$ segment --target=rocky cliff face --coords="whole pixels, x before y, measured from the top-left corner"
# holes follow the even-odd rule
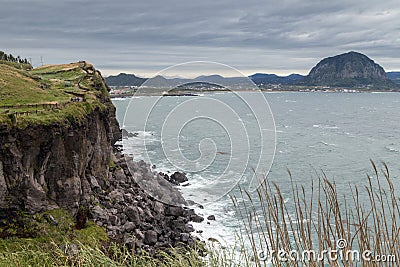
[[[97,109],[88,115],[85,120],[67,125],[56,124],[44,125],[31,125],[24,129],[2,127],[0,131],[0,208],[15,208],[25,210],[33,213],[58,207],[67,209],[75,213],[81,202],[90,198],[91,192],[89,184],[90,177],[96,177],[99,184],[104,184],[110,178],[109,166],[112,153],[112,146],[120,137],[119,125],[115,117],[115,108],[110,104],[108,109],[101,110]]]
[[[143,162],[135,162],[131,159],[126,159],[114,145],[122,136],[115,114],[115,108],[110,101],[103,78],[89,63],[83,63],[44,67],[46,72],[51,71],[50,75],[58,74],[60,78],[82,76],[77,79],[74,87],[68,85],[68,89],[80,92],[78,99],[85,93],[86,101],[79,100],[75,107],[87,106],[91,109],[76,109],[86,113],[75,112],[65,121],[61,115],[50,123],[41,123],[40,114],[25,127],[18,124],[0,123],[0,219],[0,230],[9,228],[10,214],[18,221],[28,220],[33,216],[22,216],[25,220],[20,220],[20,210],[32,214],[57,208],[66,209],[77,218],[76,228],[84,227],[88,218],[106,229],[110,239],[126,244],[130,248],[138,251],[145,249],[151,252],[156,248],[174,246],[182,243],[193,244],[194,240],[189,233],[195,231],[189,221],[202,221],[203,218],[195,214],[194,210],[180,206],[186,202],[172,183],[175,179],[171,180],[153,171],[149,165]],[[146,179],[148,188],[156,195],[168,200],[168,203],[176,203],[177,206],[168,206],[147,195],[137,184],[137,179]],[[51,78],[56,84],[55,92],[66,90],[60,80]],[[55,114],[62,115],[66,113],[65,109],[48,110],[46,115]],[[41,81],[47,81],[42,69],[35,71],[42,75]],[[74,102],[68,104],[72,110]],[[26,228],[22,222],[20,228]],[[73,118],[74,113],[79,117]],[[72,72],[74,75],[65,75]]]
[[[354,87],[363,87],[367,86],[380,87],[389,87],[394,85],[388,78],[386,73],[382,67],[366,56],[360,53],[352,52],[343,54],[332,57],[326,58],[321,61],[314,67],[312,69],[304,82],[309,85],[333,86]]]

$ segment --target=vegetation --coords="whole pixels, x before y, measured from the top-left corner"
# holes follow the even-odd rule
[[[83,62],[60,65],[43,66],[32,70],[28,70],[14,66],[15,62],[5,62],[0,62],[0,123],[4,124],[17,126],[23,128],[30,124],[69,123],[73,121],[78,121],[85,118],[86,114],[97,108],[101,109],[106,108],[109,102],[103,100],[105,96],[108,100],[108,93],[107,88],[101,76],[90,64]]]
[[[106,232],[102,227],[96,226],[93,222],[89,222],[85,228],[77,230],[74,218],[66,211],[61,209],[57,209],[40,214],[32,215],[23,215],[25,222],[33,220],[29,226],[35,230],[35,237],[24,238],[12,236],[18,231],[17,227],[12,231],[8,224],[8,229],[0,228],[0,230],[9,232],[9,237],[4,239],[0,239],[0,266],[83,266],[187,266],[202,266],[203,262],[199,259],[198,254],[195,248],[189,249],[178,248],[159,252],[155,258],[144,252],[139,255],[132,254],[128,248],[124,246],[109,242]]]
[[[243,239],[249,242],[251,250],[243,252],[246,267],[252,262],[257,266],[265,266],[271,261],[276,266],[395,266],[400,259],[400,217],[399,200],[387,166],[385,164],[380,172],[374,164],[375,177],[367,176],[367,187],[355,186],[349,186],[350,194],[338,191],[335,183],[330,181],[325,177],[321,177],[307,190],[302,186],[298,186],[292,180],[290,201],[285,200],[288,196],[282,193],[281,188],[274,183],[263,181],[257,192],[257,197],[261,206],[257,207],[254,197],[244,191],[239,199],[233,198],[235,205],[239,210],[244,223]],[[323,251],[333,251],[337,250],[338,259],[329,256]],[[318,257],[322,254],[322,259],[307,256],[309,251],[314,251]],[[370,251],[369,260],[363,259],[361,253]],[[352,253],[360,252],[359,257],[352,261]],[[279,251],[286,252],[279,255]]]
[[[386,255],[386,261],[379,262],[378,266],[393,266],[400,257],[400,214],[399,201],[386,164],[380,172],[373,163],[375,173],[374,177],[367,176],[367,187],[351,186],[351,195],[345,196],[343,192],[339,192],[335,183],[330,181],[325,176],[319,178],[308,191],[302,186],[298,186],[292,180],[290,201],[285,200],[288,196],[284,194],[278,186],[265,180],[257,191],[256,197],[258,201],[249,193],[242,189],[240,197],[231,197],[242,219],[243,229],[239,236],[237,247],[225,248],[218,244],[207,246],[206,255],[196,248],[175,248],[159,251],[152,256],[147,253],[134,254],[125,246],[109,242],[104,229],[89,222],[86,228],[79,230],[75,229],[73,219],[64,210],[54,210],[35,217],[38,222],[35,228],[40,237],[0,239],[0,266],[184,266],[209,266],[213,267],[262,266],[286,266],[377,266],[377,262],[361,260],[350,261],[345,258],[351,256],[354,251],[371,251],[371,258],[381,255]],[[331,250],[341,250],[342,256],[337,260],[326,255],[318,260],[318,253]],[[45,223],[44,214],[52,215],[58,224]],[[301,258],[302,252],[315,251],[315,257],[311,254],[310,258]],[[278,251],[295,251],[299,254],[279,255]],[[341,240],[345,240],[345,245],[337,243]],[[269,255],[272,250],[276,252]]]

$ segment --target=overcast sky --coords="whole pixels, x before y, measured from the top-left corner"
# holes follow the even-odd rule
[[[283,0],[279,1],[261,0],[204,0],[200,1],[180,0],[167,1],[157,0],[90,1],[20,0],[0,0],[0,50],[32,59],[34,65],[40,65],[42,56],[45,64],[88,60],[106,75],[127,72],[149,77],[166,67],[188,61],[214,61],[229,65],[248,75],[258,72],[284,74],[296,73],[305,74],[322,58],[353,50],[366,54],[389,71],[400,70],[400,5],[398,0],[377,1],[373,0],[339,0],[319,1]]]

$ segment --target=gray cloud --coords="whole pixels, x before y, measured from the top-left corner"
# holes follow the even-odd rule
[[[0,19],[0,30],[1,34],[0,49],[31,58],[36,64],[40,63],[40,56],[44,57],[46,63],[57,63],[85,59],[92,62],[107,74],[123,71],[149,75],[173,64],[195,60],[210,60],[232,65],[248,75],[256,71],[286,73],[296,72],[305,73],[323,57],[353,50],[365,53],[389,70],[400,70],[399,50],[400,38],[400,8],[397,0],[390,0],[379,2],[371,0],[363,1],[316,1],[284,0],[279,2],[267,0],[234,1],[222,0],[204,0],[200,3],[185,0],[161,1],[150,0],[146,1],[59,1],[41,0],[33,1],[11,0],[1,2]]]

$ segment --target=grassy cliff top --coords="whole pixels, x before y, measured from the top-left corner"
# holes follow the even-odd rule
[[[109,102],[109,97],[107,87],[100,72],[96,71],[92,65],[86,62],[82,62],[58,65],[47,65],[32,69],[27,68],[22,64],[0,61],[0,124],[11,126],[25,127],[30,124],[38,124],[36,123],[48,124],[58,122],[64,123],[83,118],[88,112],[92,111],[95,107],[105,108]]]

